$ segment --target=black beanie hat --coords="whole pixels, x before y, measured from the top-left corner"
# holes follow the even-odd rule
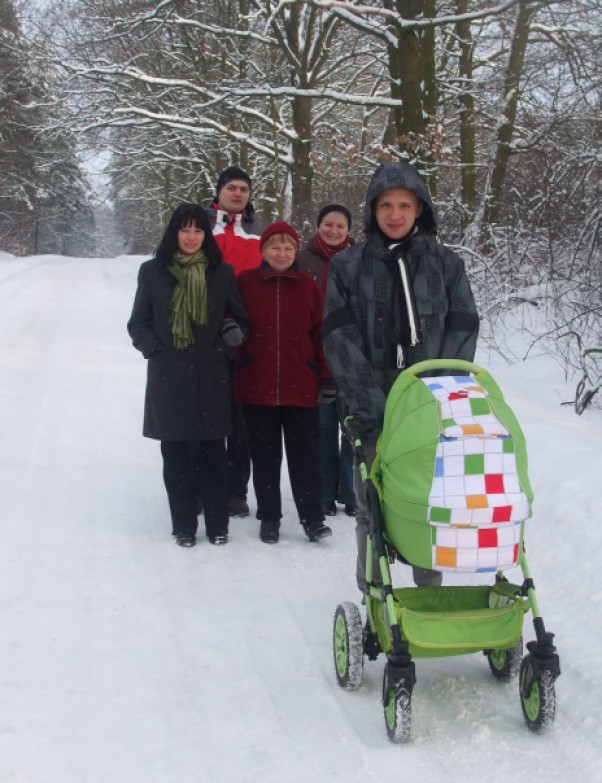
[[[319,211],[317,219],[317,226],[319,227],[321,223],[325,216],[331,212],[337,212],[342,214],[346,217],[348,224],[348,230],[351,230],[352,222],[352,217],[350,211],[345,207],[339,204],[330,204],[325,206]]]
[[[219,176],[216,187],[216,192],[219,197],[220,190],[229,182],[235,180],[242,180],[248,183],[250,190],[252,185],[250,176],[242,169],[236,166],[230,166],[222,171]]]

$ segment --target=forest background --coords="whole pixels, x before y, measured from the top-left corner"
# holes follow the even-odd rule
[[[425,173],[437,205],[441,238],[464,257],[484,322],[483,337],[502,353],[508,350],[497,338],[496,321],[507,309],[527,301],[542,313],[528,349],[551,351],[574,381],[576,413],[600,399],[602,355],[600,221],[602,12],[597,0],[402,0],[344,1],[54,0],[0,0],[0,250],[19,255],[52,253],[79,256],[111,256],[122,252],[152,254],[171,210],[183,199],[209,205],[218,173],[229,164],[241,165],[253,176],[253,203],[262,225],[281,217],[291,220],[306,240],[315,232],[315,215],[321,206],[332,201],[346,203],[354,217],[354,236],[361,240],[362,210],[367,181],[378,162],[396,160],[413,162]]]

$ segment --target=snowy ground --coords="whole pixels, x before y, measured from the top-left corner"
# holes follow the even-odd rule
[[[281,543],[271,548],[259,542],[255,518],[232,520],[230,545],[216,549],[203,540],[192,550],[179,549],[172,542],[158,444],[141,437],[145,365],[125,332],[140,258],[80,259],[47,256],[18,259],[0,253],[0,533],[0,694],[0,780],[6,783],[306,783],[406,780],[420,782],[543,781],[602,782],[601,744],[602,654],[600,563],[602,413],[588,410],[581,418],[558,402],[571,396],[558,367],[542,356],[508,368],[496,356],[478,356],[499,382],[527,434],[536,507],[527,529],[528,556],[546,626],[555,632],[563,672],[556,685],[558,719],[549,733],[536,737],[524,726],[516,683],[506,686],[493,681],[483,655],[418,661],[411,743],[395,747],[386,737],[380,700],[383,659],[366,663],[363,685],[354,694],[339,689],[333,674],[331,632],[333,609],[343,600],[355,600],[353,522],[341,513],[333,520],[334,537],[318,545],[309,545],[296,521],[288,488]],[[396,565],[395,585],[408,584],[408,570]],[[526,639],[533,638],[530,614],[525,623]]]

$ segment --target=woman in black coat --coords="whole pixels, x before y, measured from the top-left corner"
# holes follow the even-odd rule
[[[127,326],[134,345],[148,361],[143,435],[161,441],[163,472],[172,518],[172,532],[180,546],[194,546],[198,524],[196,506],[198,493],[203,497],[206,532],[212,544],[225,544],[228,539],[228,495],[225,438],[230,432],[231,388],[229,362],[249,334],[248,320],[239,295],[233,268],[224,262],[212,234],[207,214],[197,204],[183,203],[174,211],[153,260],[141,264],[132,314]]]

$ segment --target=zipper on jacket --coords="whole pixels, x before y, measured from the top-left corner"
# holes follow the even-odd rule
[[[420,341],[419,334],[411,288],[405,263],[403,259],[399,257],[398,261],[403,289],[406,302],[409,323],[410,329],[411,347],[414,347]]]
[[[281,279],[277,277],[276,284],[277,282],[276,297],[276,344],[277,348],[276,363],[276,406],[280,405],[280,352],[281,354],[280,345],[280,287]]]

